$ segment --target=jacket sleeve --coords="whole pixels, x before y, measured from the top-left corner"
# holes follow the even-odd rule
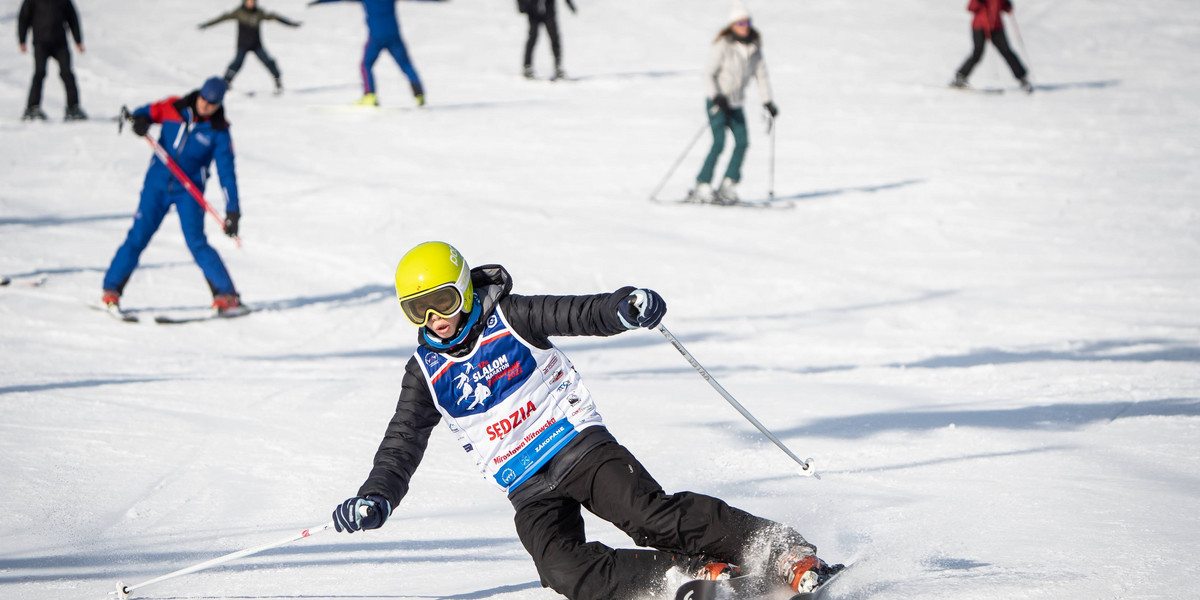
[[[387,499],[394,509],[408,492],[410,479],[422,460],[433,427],[437,425],[441,417],[428,390],[415,354],[406,365],[401,392],[394,416],[388,425],[383,439],[375,455],[373,467],[368,477],[358,491],[358,495],[378,494]]]
[[[24,0],[19,10],[18,23],[18,39],[20,44],[24,45],[27,39],[28,33],[31,27],[32,22],[33,0]]]
[[[265,19],[270,20],[274,20],[286,26],[295,27],[299,26],[299,24],[286,18],[281,15],[274,13],[266,13]]]
[[[82,31],[78,13],[73,3],[69,0],[66,4],[66,12],[65,16],[67,24],[77,45],[82,45]]]
[[[205,22],[200,25],[201,28],[206,28],[230,19],[234,18],[235,11],[232,11],[221,15],[209,21]]]
[[[226,205],[225,208],[226,212],[235,211],[240,213],[240,205],[237,182],[233,144],[229,129],[214,131],[215,140],[214,159]]]
[[[719,86],[719,75],[721,71],[725,47],[725,43],[722,39],[712,45],[704,72],[704,76],[707,96],[706,97],[710,99],[715,98],[716,95],[724,93]]]
[[[162,123],[164,119],[164,115],[171,109],[173,102],[178,98],[172,97],[161,101],[141,106],[132,111],[132,115],[142,115],[149,116],[154,123]]]
[[[761,51],[761,44],[756,51],[758,58],[755,74],[761,100],[765,104],[773,101],[773,96],[767,69]]]
[[[500,303],[511,325],[524,339],[541,348],[548,348],[550,344],[548,338],[552,336],[611,336],[628,330],[618,317],[617,304],[635,289],[630,285],[611,293],[581,296],[551,296],[547,295],[533,296],[508,295]]]

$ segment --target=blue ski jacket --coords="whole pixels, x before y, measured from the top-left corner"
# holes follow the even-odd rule
[[[172,97],[136,108],[132,114],[148,116],[153,122],[161,124],[159,143],[199,189],[203,193],[209,172],[209,165],[215,161],[226,205],[224,210],[240,212],[236,178],[234,151],[228,123],[224,117],[224,107],[219,108],[211,118],[203,119],[198,117],[195,108],[198,90],[182,98]],[[176,182],[168,167],[155,155],[146,174],[144,186],[149,189],[186,193],[182,186]]]
[[[372,38],[383,39],[401,36],[395,4],[396,0],[315,0],[309,4],[317,4],[343,1],[360,2],[363,6],[366,16],[366,22],[369,34]]]

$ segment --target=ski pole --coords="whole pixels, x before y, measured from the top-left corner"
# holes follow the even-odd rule
[[[334,523],[331,521],[320,526],[306,529],[298,534],[278,541],[235,552],[201,563],[175,571],[135,585],[127,586],[121,582],[117,582],[115,592],[110,592],[110,595],[114,595],[119,599],[128,599],[134,590],[172,578],[192,573],[243,557],[288,544],[334,527]]]
[[[168,168],[175,177],[206,212],[216,219],[220,227],[224,228],[224,219],[204,198],[203,194],[198,188],[182,170],[161,145],[149,135],[142,136],[149,143],[156,155]],[[132,119],[132,116],[125,107],[122,107],[122,122],[127,119]],[[240,249],[241,241],[238,235],[231,236]],[[119,124],[119,134],[122,129]]]
[[[660,323],[657,328],[670,343],[683,355],[697,372],[731,405],[762,433],[801,467],[799,474],[806,476],[812,476],[820,478],[816,473],[813,459],[801,460],[742,405],[733,398],[686,349],[679,341],[665,326]]]
[[[650,196],[650,201],[656,201],[658,194],[668,181],[678,167],[687,156],[703,134],[710,126],[707,120],[703,126],[698,130],[686,147],[684,151],[670,168]]]
[[[1012,22],[1015,34],[1016,32],[1017,39],[1021,49],[1021,53],[1025,56],[1025,60],[1028,66],[1027,71],[1032,71],[1032,64],[1029,53],[1027,51],[1020,30],[1019,25],[1014,12],[1010,12],[1009,17]]]
[[[775,196],[775,186],[774,182],[775,176],[775,158],[776,136],[775,117],[771,116],[768,122],[768,131],[771,137],[769,171],[769,182],[768,201],[773,201]]]

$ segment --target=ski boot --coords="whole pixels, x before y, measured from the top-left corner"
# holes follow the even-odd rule
[[[283,88],[282,83],[280,78],[274,78],[274,95],[278,96],[283,93]]]
[[[418,107],[423,107],[425,104],[425,96],[423,92],[423,88],[419,84],[413,83],[411,86],[412,92],[416,103]]]
[[[378,106],[378,102],[376,96],[373,92],[367,92],[361,99],[355,103],[355,105],[364,106]]]
[[[216,310],[218,317],[232,317],[244,315],[250,311],[241,303],[239,295],[235,294],[217,294],[213,300],[212,307]]]
[[[727,580],[740,575],[740,570],[738,566],[728,563],[715,561],[703,556],[694,556],[690,557],[678,557],[682,560],[667,570],[663,576],[663,588],[668,594],[669,599],[680,587],[690,581],[699,580],[715,581],[720,580]]]
[[[689,202],[705,204],[714,202],[714,193],[710,184],[706,182],[697,182],[695,188],[688,193],[687,201]]]
[[[961,73],[956,73],[954,80],[950,83],[950,87],[960,89],[967,89],[969,86],[966,77]]]
[[[65,111],[64,120],[67,121],[76,121],[87,120],[88,116],[86,114],[79,106],[68,106]]]
[[[736,183],[730,177],[725,177],[717,192],[713,202],[717,204],[730,205],[738,203],[740,201],[737,195],[736,188]]]
[[[102,305],[106,308],[112,310],[114,309],[119,310],[119,300],[120,296],[119,292],[112,290],[104,290],[101,301]]]
[[[531,65],[524,65],[522,73],[524,78],[530,80],[534,79],[535,75],[534,71]]]
[[[740,568],[736,565],[724,562],[706,562],[692,572],[693,579],[710,580],[726,580],[740,575]]]
[[[551,76],[551,81],[557,81],[565,79],[567,77],[564,68],[563,70],[560,66],[556,66],[555,71],[552,77]]]
[[[28,106],[23,115],[21,120],[26,121],[39,120],[43,121],[47,120],[47,115],[41,110],[39,106]]]
[[[1033,94],[1034,88],[1030,82],[1026,78],[1022,78],[1018,81],[1020,81],[1020,86],[1023,91],[1028,94]]]
[[[807,547],[793,547],[782,554],[776,563],[776,573],[780,580],[792,590],[797,593],[805,593],[813,591],[835,574],[844,569],[844,565],[839,564],[831,566],[819,558]]]

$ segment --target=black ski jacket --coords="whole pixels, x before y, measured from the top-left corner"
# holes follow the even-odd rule
[[[33,30],[33,43],[38,44],[55,44],[64,45],[67,41],[65,28],[69,27],[76,44],[82,44],[82,32],[77,12],[71,0],[24,0],[19,11],[18,22],[18,33],[19,43],[25,45],[29,30]]]
[[[256,8],[250,9],[240,7],[232,11],[228,12],[200,25],[201,29],[205,29],[211,26],[227,20],[236,20],[238,24],[237,46],[239,50],[253,50],[262,47],[260,25],[263,21],[274,20],[292,27],[298,27],[298,23],[291,21],[279,15]]]
[[[482,313],[475,328],[461,344],[444,353],[454,356],[465,356],[475,348],[479,340],[479,333],[498,305],[502,308],[509,324],[522,338],[539,348],[550,348],[549,336],[610,336],[627,330],[618,315],[617,304],[636,288],[627,286],[611,293],[580,296],[526,296],[511,294],[512,279],[501,265],[486,265],[472,269],[472,283],[481,303]],[[422,459],[432,430],[441,419],[415,354],[407,363],[397,407],[374,458],[374,466],[358,493],[362,497],[370,494],[384,496],[395,508],[408,492],[410,479]],[[576,436],[542,471],[558,463],[554,470],[565,474],[564,461],[578,461],[589,450],[613,439],[603,427],[591,427],[593,434]],[[418,344],[428,347],[422,334],[418,330]],[[514,494],[527,486],[528,482],[518,487]]]

